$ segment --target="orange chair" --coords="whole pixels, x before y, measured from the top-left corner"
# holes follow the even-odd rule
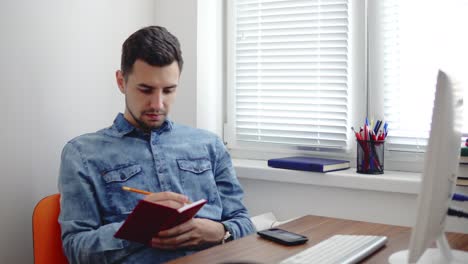
[[[41,264],[45,263],[52,264],[69,264],[63,252],[61,237],[61,230],[58,222],[58,218],[60,210],[60,194],[57,193],[46,197],[39,201],[33,211],[33,237],[34,259],[34,264]]]

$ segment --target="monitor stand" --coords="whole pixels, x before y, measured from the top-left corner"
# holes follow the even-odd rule
[[[468,263],[468,252],[456,250],[451,249],[444,234],[437,239],[437,248],[428,248],[416,263],[419,264],[457,264]],[[408,250],[403,250],[394,253],[390,256],[388,260],[390,264],[399,264],[408,263]]]

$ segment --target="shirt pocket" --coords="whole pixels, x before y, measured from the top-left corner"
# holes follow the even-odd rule
[[[141,195],[133,194],[123,190],[122,187],[127,186],[141,189],[145,189],[146,184],[141,166],[138,164],[127,164],[115,166],[112,170],[107,171],[102,177],[105,184],[107,205],[104,209],[107,210],[107,215],[112,216],[122,214],[129,214],[133,209],[142,197]]]
[[[210,160],[205,158],[200,158],[196,159],[177,159],[180,177],[183,189],[185,193],[191,200],[195,201],[201,199],[206,199],[209,203],[213,204],[219,197],[217,190],[216,184]]]
[[[119,169],[115,169],[107,172],[107,173],[103,175],[104,180],[106,184],[118,182],[125,182],[129,179],[137,174],[142,171],[142,169],[140,165],[136,164],[137,165],[125,165]]]

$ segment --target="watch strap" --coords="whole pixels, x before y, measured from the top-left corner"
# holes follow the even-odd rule
[[[233,237],[231,232],[229,228],[225,223],[220,223],[223,225],[225,232],[222,242],[222,244],[223,244],[232,240],[233,240]]]

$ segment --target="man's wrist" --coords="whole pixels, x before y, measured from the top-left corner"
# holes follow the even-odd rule
[[[228,225],[222,222],[220,223],[223,225],[224,231],[224,235],[221,242],[223,244],[232,240],[233,240],[232,232],[231,231]]]

